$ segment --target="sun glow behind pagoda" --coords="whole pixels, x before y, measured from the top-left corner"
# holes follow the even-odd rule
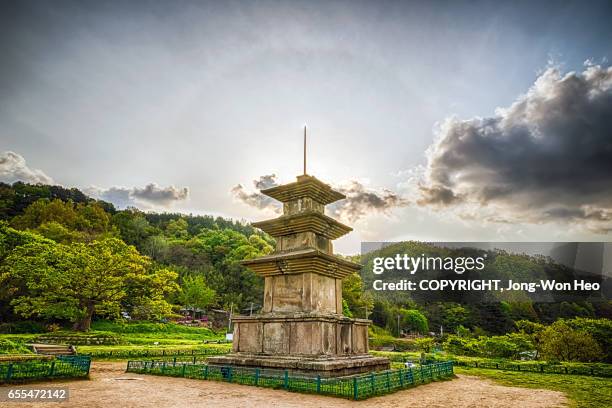
[[[270,255],[242,262],[265,280],[263,309],[259,315],[234,317],[233,352],[227,356],[209,358],[210,364],[285,369],[306,374],[326,376],[340,376],[389,368],[389,360],[368,355],[368,330],[369,320],[348,318],[342,314],[342,279],[359,270],[361,265],[334,256],[332,241],[350,232],[351,228],[324,214],[325,206],[346,197],[314,177],[306,174],[306,131],[304,127],[304,174],[297,177],[298,181],[260,191],[262,193],[283,203],[283,215],[277,218],[252,224],[276,238],[276,250]]]

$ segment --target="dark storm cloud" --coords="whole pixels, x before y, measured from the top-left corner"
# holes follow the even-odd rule
[[[103,189],[95,187],[91,187],[85,191],[91,195],[114,204],[120,208],[124,208],[132,206],[139,207],[169,207],[176,202],[186,200],[189,196],[189,190],[187,187],[179,188],[172,186],[162,187],[153,182],[143,187],[136,187],[130,188],[113,186],[107,189]]]
[[[425,180],[420,186],[421,196],[419,205],[449,206],[460,204],[470,204],[482,207],[499,205],[508,211],[499,215],[503,218],[532,222],[559,220],[590,222],[593,229],[609,229],[612,210],[612,68],[588,64],[583,72],[573,72],[563,75],[553,67],[541,74],[529,91],[506,109],[498,109],[494,117],[467,120],[449,119],[442,125],[437,142],[429,149]]]
[[[28,166],[24,157],[17,153],[9,151],[0,154],[0,181],[11,183],[18,181],[35,184],[53,184],[53,179],[46,174],[41,170],[37,169],[33,169]]]
[[[346,185],[333,187],[337,190],[346,195],[347,199],[329,205],[327,209],[332,215],[353,222],[368,215],[375,213],[388,214],[391,209],[407,205],[407,200],[392,191],[384,189],[379,191],[365,187],[363,184],[357,181],[351,181]],[[243,186],[239,184],[230,191],[236,199],[250,206],[261,209],[271,209],[279,213],[281,209],[277,201],[258,192],[248,192]],[[256,189],[260,190],[273,187],[278,185],[276,176],[273,174],[261,176],[258,180],[254,180],[253,184]]]

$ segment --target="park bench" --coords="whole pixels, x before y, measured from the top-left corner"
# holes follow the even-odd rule
[[[51,355],[72,355],[76,354],[76,348],[72,345],[47,344],[34,343],[36,344],[27,344],[36,354]]]

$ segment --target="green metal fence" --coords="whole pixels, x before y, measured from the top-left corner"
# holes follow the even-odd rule
[[[223,381],[241,384],[284,389],[290,391],[321,394],[359,400],[385,394],[435,380],[449,377],[453,375],[453,362],[443,362],[403,369],[390,370],[347,377],[329,378],[296,376],[285,370],[278,370],[255,368],[248,368],[229,366],[216,366],[176,361],[140,361],[128,361],[126,372],[171,376],[198,379]]]
[[[604,377],[612,377],[612,367],[584,366],[575,366],[558,364],[528,363],[496,362],[470,361],[454,361],[454,365],[475,368],[495,369],[502,370],[530,372],[578,375],[584,375]]]
[[[74,355],[72,356],[58,356],[52,360],[25,361],[15,362],[4,362],[0,363],[0,383],[22,382],[36,380],[41,380],[55,378],[67,378],[86,377],[89,373],[91,360],[90,356]]]
[[[108,358],[113,359],[130,358],[167,357],[171,358],[174,356],[205,356],[222,355],[227,354],[231,351],[231,347],[205,347],[197,349],[190,349],[186,350],[180,349],[153,349],[115,350],[95,350],[97,351],[84,354],[93,358],[100,359]]]

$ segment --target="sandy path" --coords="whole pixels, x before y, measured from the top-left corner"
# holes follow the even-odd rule
[[[284,391],[211,381],[141,375],[124,372],[126,362],[94,362],[90,380],[30,384],[12,388],[59,387],[69,386],[70,400],[63,403],[2,403],[7,407],[89,407],[93,408],[102,407],[124,408],[141,407],[150,408],[179,407],[255,407],[259,408],[284,407],[306,408],[315,407],[333,408],[338,407],[445,407],[524,407],[528,408],[545,407],[557,407],[565,405],[567,400],[562,393],[548,390],[539,390],[502,386],[481,378],[462,375],[453,380],[427,384],[385,396],[357,402],[337,398],[294,393]]]

